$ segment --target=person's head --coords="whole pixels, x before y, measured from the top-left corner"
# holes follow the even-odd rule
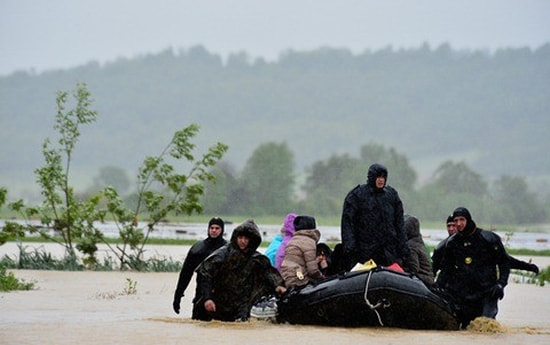
[[[309,216],[305,215],[301,215],[303,216],[297,216],[294,220],[294,227],[296,231],[303,230],[307,230],[316,229],[316,222],[314,217]]]
[[[298,215],[294,213],[291,213],[287,214],[283,222],[283,225],[281,229],[281,233],[284,235],[288,235],[291,236],[295,233],[294,220],[297,216]]]
[[[237,246],[238,246],[240,250],[244,250],[248,247],[250,242],[250,238],[246,235],[238,235],[237,238]]]
[[[212,217],[214,218],[211,218],[208,224],[208,237],[211,238],[217,238],[223,235],[224,229],[224,222],[221,218],[217,217]]]
[[[262,240],[259,228],[253,220],[250,219],[245,221],[234,229],[230,241],[233,246],[237,247],[241,250],[246,252],[250,254],[254,253],[259,246]]]
[[[318,243],[316,246],[316,251],[318,258],[319,256],[323,256],[326,258],[330,258],[332,253],[332,251],[329,246],[325,243]]]
[[[471,216],[469,210],[464,207],[457,207],[453,212],[452,216],[455,223],[456,228],[457,232],[466,235],[470,234],[476,229],[476,225]]]
[[[409,239],[417,237],[421,237],[420,228],[420,223],[417,217],[413,216],[414,215],[405,214],[404,217],[404,226],[403,226],[407,235],[408,240]]]
[[[387,182],[388,172],[387,168],[383,165],[378,163],[374,163],[369,167],[367,177],[367,184],[371,187],[379,190],[383,189]]]
[[[449,237],[457,232],[456,225],[454,221],[454,219],[452,215],[450,215],[447,218],[446,223],[446,227]]]
[[[329,265],[330,265],[332,260],[331,255],[332,255],[332,251],[328,245],[324,243],[318,243],[316,249],[316,257],[318,264],[322,267],[320,268],[325,268]]]

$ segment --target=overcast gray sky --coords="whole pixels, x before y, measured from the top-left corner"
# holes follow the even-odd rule
[[[486,49],[491,51],[503,47],[529,47],[535,49],[550,41],[550,0],[544,0],[307,0],[196,0],[0,0],[0,76],[19,70],[34,70],[39,73],[45,70],[78,66],[93,60],[103,63],[122,57],[129,58],[170,48],[187,48],[200,44],[211,52],[225,57],[229,54],[245,51],[253,58],[259,57],[274,60],[288,49],[303,51],[322,47],[347,48],[356,53],[388,47],[401,48],[418,47],[426,41],[433,48],[446,42],[456,49]]]

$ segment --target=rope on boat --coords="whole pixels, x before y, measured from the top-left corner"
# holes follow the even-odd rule
[[[370,270],[368,276],[366,283],[364,295],[364,299],[366,303],[370,308],[372,310],[376,313],[380,326],[384,326],[380,315],[377,309],[381,306],[383,306],[383,302],[379,302],[375,305],[371,304],[367,297],[369,284],[370,283],[370,279],[373,272],[374,271]]]

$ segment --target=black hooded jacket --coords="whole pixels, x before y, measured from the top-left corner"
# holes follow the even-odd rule
[[[249,318],[251,307],[260,297],[274,293],[277,286],[284,286],[283,280],[279,273],[270,263],[269,259],[256,250],[261,242],[261,236],[257,226],[252,220],[248,220],[234,229],[230,242],[213,253],[201,263],[197,269],[198,277],[198,285],[200,293],[194,301],[196,307],[203,309],[204,301],[211,299],[216,303],[216,313],[208,314],[203,310],[198,318],[205,320],[214,319],[225,321],[245,320]],[[248,237],[250,241],[248,247],[244,250],[240,250],[236,238],[241,235]]]
[[[386,185],[382,188],[376,188],[376,178],[380,176],[388,177],[387,170],[382,164],[373,164],[369,169],[367,183],[359,185],[349,192],[344,201],[341,223],[341,233],[344,255],[348,263],[348,269],[356,263],[364,263],[370,259],[374,260],[377,265],[388,266],[395,262],[402,264],[409,254],[409,249],[407,245],[407,236],[404,230],[403,206],[397,191],[390,186]]]
[[[190,282],[195,270],[202,261],[217,249],[228,243],[223,237],[223,227],[222,231],[217,238],[213,238],[208,235],[206,239],[199,241],[192,245],[184,261],[179,277],[174,295],[174,300],[178,301],[183,297],[184,293]]]

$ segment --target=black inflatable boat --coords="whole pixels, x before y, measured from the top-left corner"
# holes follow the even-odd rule
[[[349,272],[323,281],[315,285],[309,285],[302,289],[288,292],[277,302],[277,321],[281,323],[319,325],[358,327],[366,326],[377,327],[384,326],[411,329],[459,330],[459,323],[448,302],[428,289],[417,277],[383,268],[374,269]]]

